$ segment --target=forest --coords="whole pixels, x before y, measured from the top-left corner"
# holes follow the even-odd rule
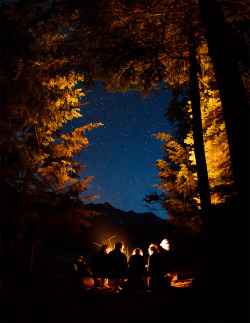
[[[1,205],[1,277],[2,301],[10,297],[8,290],[15,290],[10,273],[14,273],[19,266],[17,280],[31,281],[48,274],[51,266],[46,256],[44,235],[62,232],[66,235],[76,236],[85,232],[99,213],[86,206],[98,196],[88,196],[88,188],[91,184],[92,176],[85,176],[85,165],[76,158],[89,146],[88,131],[97,131],[103,122],[85,124],[66,133],[64,126],[72,120],[81,116],[87,102],[85,95],[93,89],[97,81],[110,92],[122,92],[133,91],[144,97],[164,91],[171,92],[171,100],[165,111],[166,122],[171,123],[171,132],[153,134],[156,140],[162,142],[162,158],[154,162],[160,183],[155,185],[156,189],[144,197],[144,201],[152,211],[160,204],[166,211],[172,238],[180,249],[185,244],[193,256],[199,250],[201,267],[195,285],[195,292],[207,294],[207,289],[215,290],[220,286],[218,295],[234,295],[232,303],[237,298],[233,320],[239,322],[246,321],[249,296],[249,140],[249,3],[245,0],[151,0],[102,0],[90,1],[43,0],[37,1],[1,1]],[[239,287],[237,277],[243,277],[244,281]]]

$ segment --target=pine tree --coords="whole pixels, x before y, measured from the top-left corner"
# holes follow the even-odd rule
[[[249,33],[249,19],[248,4],[244,1],[235,3],[231,1],[222,3],[222,8],[217,0],[206,1],[200,0],[199,3],[203,28],[205,28],[205,33],[209,49],[209,53],[212,61],[220,94],[228,138],[229,145],[236,188],[238,193],[239,203],[244,207],[243,212],[249,211],[249,206],[246,202],[248,198],[249,186],[249,170],[242,167],[242,159],[249,165],[249,154],[247,150],[240,147],[239,141],[243,147],[249,147],[249,102],[239,68],[239,64],[246,65],[249,69],[249,59],[244,60],[244,56],[249,55],[249,46],[245,46],[247,37],[243,35]],[[233,29],[234,35],[237,30],[237,38],[233,37],[230,29]],[[240,108],[238,113],[233,112],[236,105]],[[234,13],[228,16],[230,9],[235,9]],[[238,45],[244,54],[239,53]],[[247,29],[243,24],[248,24]],[[246,216],[246,224],[249,223]],[[230,23],[230,28],[227,27],[228,23]],[[223,8],[225,13],[223,15]]]
[[[164,159],[157,162],[156,166],[159,170],[159,178],[162,183],[158,186],[161,191],[165,192],[166,198],[166,203],[162,203],[170,216],[170,221],[175,223],[178,218],[182,217],[182,224],[189,226],[190,220],[194,226],[194,219],[198,220],[198,226],[200,224],[198,208],[200,207],[200,200],[197,187],[196,158],[195,160],[192,127],[192,117],[191,102],[184,99],[184,104],[180,110],[184,110],[179,116],[180,120],[171,118],[176,108],[170,105],[166,115],[169,121],[174,121],[176,132],[175,130],[174,137],[169,134],[158,134],[156,137],[164,142]],[[199,86],[201,95],[201,109],[204,141],[208,174],[209,184],[211,192],[211,200],[213,205],[222,205],[228,199],[235,194],[235,190],[227,136],[225,126],[219,93],[216,84],[211,63],[207,54],[207,45],[201,51],[200,59],[201,73],[199,79]],[[186,125],[190,125],[190,131],[183,131],[183,119]],[[188,204],[185,200],[185,196],[188,196]],[[179,109],[181,106],[181,102],[179,102]],[[185,119],[189,118],[188,123]],[[190,207],[186,207],[189,203]]]
[[[82,30],[87,31],[83,34],[91,41],[81,41],[83,53],[89,52],[87,62],[89,73],[92,77],[103,81],[104,85],[111,91],[119,91],[136,90],[140,93],[157,92],[161,86],[171,87],[184,86],[188,88],[192,103],[194,143],[197,162],[198,181],[202,207],[204,211],[204,221],[207,233],[211,230],[211,207],[209,182],[202,133],[200,98],[198,79],[199,68],[198,57],[203,54],[199,52],[206,43],[206,34],[201,21],[199,1],[150,1],[125,2],[117,0],[101,2],[91,7],[91,21],[87,19]],[[242,12],[246,12],[247,3],[243,1],[237,6],[237,14],[229,13],[232,25]],[[227,6],[227,1],[221,2],[225,5],[224,12],[229,12],[225,9]]]
[[[163,142],[164,154],[164,160],[158,160],[155,166],[159,169],[158,177],[160,180],[161,184],[156,185],[165,195],[165,199],[162,203],[162,206],[166,208],[171,223],[176,225],[187,226],[191,219],[196,217],[198,219],[199,212],[196,198],[198,193],[197,174],[193,172],[193,167],[189,158],[189,152],[191,149],[186,145],[180,144],[174,137],[169,134],[160,133],[155,136]]]
[[[174,1],[163,2],[155,1],[149,3],[145,1],[139,1],[132,5],[130,2],[126,3],[115,0],[101,3],[101,17],[96,15],[101,21],[102,31],[97,30],[102,34],[102,40],[93,29],[88,33],[92,39],[98,39],[95,43],[91,43],[89,51],[93,53],[97,60],[98,71],[92,71],[96,78],[102,79],[110,91],[119,91],[136,90],[144,95],[151,91],[155,92],[160,89],[160,84],[166,84],[170,86],[190,85],[190,89],[194,119],[195,148],[196,158],[199,159],[197,165],[199,189],[200,190],[206,235],[208,237],[211,230],[210,217],[210,198],[205,158],[200,115],[200,105],[197,75],[198,69],[196,55],[197,43],[203,40],[203,36],[199,29],[199,11],[196,1],[189,2],[185,1],[178,2]]]
[[[101,125],[101,123],[89,124],[76,129],[69,133],[63,133],[63,127],[68,121],[81,116],[81,109],[84,93],[83,89],[84,75],[75,71],[75,63],[73,55],[69,55],[69,31],[74,28],[74,13],[70,16],[60,15],[60,3],[26,2],[21,1],[13,4],[7,4],[1,8],[2,20],[4,25],[3,40],[3,58],[1,64],[2,94],[3,92],[1,115],[1,170],[2,180],[21,194],[21,201],[19,207],[19,224],[20,236],[22,236],[24,228],[24,221],[31,209],[32,203],[37,200],[37,195],[47,197],[49,192],[53,193],[65,194],[70,198],[77,198],[88,188],[91,177],[81,178],[84,167],[74,159],[88,144],[85,132]],[[34,212],[33,220],[38,214]]]

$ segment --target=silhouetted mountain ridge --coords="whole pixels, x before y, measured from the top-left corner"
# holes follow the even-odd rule
[[[78,250],[87,250],[95,253],[100,247],[100,245],[107,244],[114,246],[116,242],[122,241],[130,251],[136,247],[142,248],[144,252],[146,252],[150,243],[160,243],[163,238],[169,237],[170,227],[167,221],[160,218],[151,212],[139,213],[132,211],[123,211],[113,207],[111,204],[107,203],[98,204],[90,203],[85,205],[85,209],[100,213],[92,219],[90,227],[82,229],[81,233],[77,234],[67,232],[67,230],[53,232],[46,231],[45,237],[45,244],[47,249]]]
[[[86,205],[86,209],[95,211],[99,213],[93,220],[91,228],[88,229],[88,235],[98,243],[102,244],[103,242],[107,242],[108,238],[115,236],[112,241],[113,242],[121,240],[132,247],[137,246],[143,247],[144,245],[148,245],[153,242],[159,242],[169,234],[169,225],[167,221],[160,218],[151,212],[137,213],[133,211],[123,211],[114,207],[107,202],[105,203],[97,204],[91,203]]]
[[[106,202],[104,203],[97,204],[91,203],[86,205],[86,209],[91,210],[93,210],[102,214],[102,216],[107,216],[111,218],[115,221],[121,221],[121,220],[128,224],[136,224],[145,225],[152,224],[152,220],[155,223],[166,224],[167,222],[154,214],[155,213],[149,212],[137,213],[131,210],[129,211],[123,211],[119,209],[113,207],[110,203]]]

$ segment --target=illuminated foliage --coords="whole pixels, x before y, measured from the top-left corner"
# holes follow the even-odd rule
[[[82,178],[84,165],[79,164],[75,159],[88,144],[85,132],[102,125],[101,123],[89,124],[73,130],[68,134],[63,133],[63,127],[68,121],[81,116],[81,109],[84,93],[83,89],[84,75],[75,71],[76,64],[69,44],[70,32],[74,27],[76,17],[74,13],[67,15],[63,13],[63,4],[58,1],[48,3],[19,1],[15,3],[3,5],[1,10],[4,27],[3,38],[4,45],[2,50],[1,73],[2,91],[3,95],[1,113],[1,137],[2,161],[1,165],[2,179],[16,190],[22,194],[23,198],[21,214],[35,194],[47,196],[48,192],[64,194],[69,198],[78,198],[82,192],[87,190],[91,177]]]
[[[211,63],[207,55],[203,55],[201,58],[201,69],[202,73],[199,81],[201,97],[201,107],[203,126],[206,159],[207,161],[208,175],[211,192],[212,203],[217,204],[225,202],[225,198],[232,195],[234,193],[232,168],[226,130],[219,93],[216,84]],[[204,46],[204,52],[208,49]]]
[[[198,214],[198,209],[196,200],[198,189],[197,176],[189,158],[189,153],[191,149],[189,146],[179,143],[174,137],[169,134],[160,133],[155,136],[164,142],[164,160],[158,160],[155,166],[159,169],[158,177],[160,180],[161,184],[155,185],[165,194],[165,198],[161,204],[167,210],[171,223],[186,225],[190,220],[190,219]]]
[[[205,149],[208,168],[208,181],[203,185],[204,179],[207,175],[204,170],[205,158],[198,162],[199,182],[199,189],[202,194],[202,205],[207,207],[207,215],[209,211],[209,183],[214,204],[224,202],[226,196],[232,194],[233,190],[226,191],[228,187],[232,185],[232,174],[229,159],[227,139],[217,90],[213,87],[214,79],[209,61],[206,40],[206,31],[203,27],[201,19],[199,1],[145,1],[141,0],[133,2],[129,1],[112,0],[110,1],[102,1],[96,5],[90,6],[90,19],[87,18],[87,11],[82,10],[82,18],[85,22],[82,30],[83,38],[79,45],[83,53],[88,53],[88,60],[89,74],[95,79],[102,80],[105,87],[110,91],[122,91],[135,90],[145,95],[150,91],[156,92],[161,88],[170,88],[174,90],[183,86],[192,97],[194,87],[190,72],[192,68],[190,53],[196,51],[192,61],[198,61],[198,69],[192,74],[203,73],[199,77],[199,93],[201,97],[200,102],[203,118],[204,131],[199,130],[199,143],[197,144],[197,132],[193,129],[196,137],[195,144],[196,155],[201,156],[202,149],[202,136],[205,142]],[[247,16],[247,2],[242,0],[236,11],[230,10],[231,1],[220,1],[227,19],[234,30],[237,21],[243,21]],[[195,164],[189,170],[189,164],[180,162],[176,170],[180,171],[180,176],[176,175],[175,184],[182,191],[181,195],[186,196],[190,184],[187,179],[193,180],[191,176],[194,172]],[[177,143],[187,149],[191,159],[193,141],[190,134],[186,141]],[[177,152],[179,148],[176,142],[175,150],[176,154],[168,152],[173,164],[180,156]],[[186,113],[183,125],[190,116]],[[238,40],[242,36],[241,31],[237,33]],[[177,106],[174,113],[179,114],[179,107]],[[213,149],[217,150],[216,155],[212,154]],[[174,145],[172,139],[167,143]],[[159,164],[161,169],[167,165]],[[184,133],[189,129],[185,126]],[[243,17],[239,19],[241,11]],[[201,119],[196,114],[195,118]],[[221,150],[217,149],[221,144]],[[195,195],[199,202],[196,191]],[[194,105],[192,101],[192,110]]]
[[[196,1],[168,1],[167,6],[165,1],[143,1],[127,2],[116,0],[102,1],[96,5],[80,10],[83,23],[80,27],[82,33],[77,42],[79,51],[82,51],[83,65],[87,69],[94,79],[102,80],[105,87],[110,91],[123,91],[134,90],[144,94],[150,91],[158,91],[162,84],[175,85],[186,82],[189,78],[188,68],[189,64],[188,55],[189,29],[190,23],[197,32],[198,28],[198,9]]]
[[[204,36],[200,31],[199,7],[196,1],[158,1],[137,1],[133,3],[114,0],[112,1],[103,1],[97,9],[101,11],[101,16],[96,15],[94,24],[98,27],[89,31],[91,38],[96,40],[87,50],[92,53],[96,64],[90,66],[97,66],[99,70],[93,70],[93,75],[104,82],[104,86],[110,91],[122,91],[135,90],[146,96],[150,91],[155,93],[162,87],[166,89],[172,87],[188,86],[190,81],[190,56],[191,48],[198,47],[198,43],[203,41]],[[202,196],[202,204],[205,212],[206,200],[209,200],[208,189],[208,181],[199,181],[200,190],[205,187],[205,192]],[[196,141],[196,152],[205,154],[202,146],[202,134],[200,129],[194,133],[201,138],[200,142]],[[204,162],[198,162],[200,175],[205,174],[204,167]],[[84,54],[86,50],[83,46],[82,49]],[[86,40],[80,43],[87,44]],[[194,40],[190,41],[192,35]],[[181,183],[181,177],[178,182]]]
[[[201,73],[199,79],[203,133],[208,174],[209,183],[211,192],[211,200],[213,205],[218,205],[223,203],[231,196],[235,193],[233,177],[230,159],[230,155],[220,99],[213,72],[212,65],[207,54],[207,47],[203,45],[202,54],[200,58]],[[198,191],[195,154],[194,155],[192,125],[189,132],[179,137],[179,141],[169,134],[160,133],[156,137],[164,142],[164,160],[159,160],[156,165],[159,170],[158,177],[162,183],[157,187],[163,192],[165,192],[166,202],[161,204],[167,209],[172,221],[176,221],[173,217],[180,216],[185,218],[188,226],[190,220],[198,219],[197,215],[200,202]],[[188,117],[191,119],[187,123],[191,126],[192,112],[191,114],[190,100],[184,106],[186,113],[183,113],[182,120]],[[181,129],[183,120],[179,121],[175,120]],[[167,116],[171,121],[171,114],[168,110]]]
[[[79,2],[69,2],[57,0],[48,2],[18,2],[4,8],[5,29],[4,38],[6,45],[3,50],[2,81],[5,95],[2,115],[3,147],[6,156],[3,161],[3,172],[10,183],[14,183],[21,192],[28,183],[30,189],[35,187],[41,190],[65,190],[75,196],[86,189],[90,178],[78,182],[78,176],[84,168],[73,159],[75,155],[88,144],[83,127],[66,135],[59,130],[67,121],[79,116],[83,91],[76,85],[79,83],[92,84],[93,80],[101,80],[108,91],[122,91],[135,90],[144,95],[151,91],[155,93],[162,87],[166,89],[172,88],[173,92],[183,87],[190,93],[190,48],[194,46],[197,50],[196,57],[200,65],[200,88],[206,156],[209,170],[209,180],[214,201],[221,202],[225,198],[217,192],[219,187],[232,182],[224,126],[217,92],[211,85],[214,81],[209,63],[204,31],[200,20],[199,1],[195,0],[144,1],[146,0],[131,1],[111,0]],[[188,157],[183,163],[180,151],[192,158],[192,138],[188,113],[176,105],[175,114],[184,116],[181,138],[186,138],[185,143],[172,136],[168,138],[168,145],[172,145],[168,152],[174,171],[181,171],[176,176],[175,182],[184,199],[188,199],[188,190],[195,187],[192,176],[194,165]],[[238,26],[247,16],[247,2],[243,1],[238,5],[234,6],[232,1],[224,0],[221,3],[228,23],[236,30]],[[224,170],[219,173],[219,156]],[[217,157],[211,153],[215,148]],[[91,125],[89,129],[98,125]],[[16,166],[17,172],[13,171]]]

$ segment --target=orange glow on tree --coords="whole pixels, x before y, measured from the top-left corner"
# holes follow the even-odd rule
[[[223,203],[226,198],[234,194],[234,184],[232,172],[228,142],[219,94],[216,84],[211,63],[208,54],[206,43],[199,48],[198,54],[201,70],[201,74],[199,78],[200,97],[204,144],[208,172],[208,176],[211,194],[211,200],[214,205]],[[162,204],[167,209],[171,221],[190,226],[190,228],[201,227],[201,221],[197,212],[200,206],[200,200],[198,192],[197,175],[195,168],[196,164],[194,150],[192,127],[190,131],[184,139],[184,143],[180,143],[175,137],[169,134],[161,133],[155,136],[164,143],[164,160],[158,160],[156,166],[159,170],[158,178],[161,180],[161,184],[155,185],[166,194],[166,199]],[[190,103],[188,101],[184,109],[190,125],[192,118]]]
[[[19,189],[18,184],[25,180],[27,169],[29,174],[29,184],[33,189],[54,191],[63,190],[75,197],[88,189],[92,176],[79,180],[79,176],[83,172],[84,166],[78,163],[75,158],[89,143],[84,133],[101,125],[101,123],[90,124],[74,130],[67,134],[63,134],[61,129],[69,121],[75,118],[81,117],[81,107],[85,104],[82,99],[85,95],[82,86],[85,78],[83,74],[74,72],[75,64],[67,54],[67,39],[68,35],[65,27],[73,28],[75,15],[65,17],[47,16],[46,7],[43,3],[31,2],[30,3],[12,4],[5,11],[9,21],[15,21],[16,31],[26,38],[28,51],[24,55],[21,51],[16,53],[15,59],[11,62],[7,75],[11,75],[9,80],[7,76],[3,81],[6,91],[6,98],[3,109],[2,118],[2,135],[3,149],[10,158],[10,151],[15,153],[18,162],[15,168],[6,167],[2,170],[7,181]],[[44,16],[39,20],[35,14],[44,9]],[[33,27],[27,29],[28,24]]]

